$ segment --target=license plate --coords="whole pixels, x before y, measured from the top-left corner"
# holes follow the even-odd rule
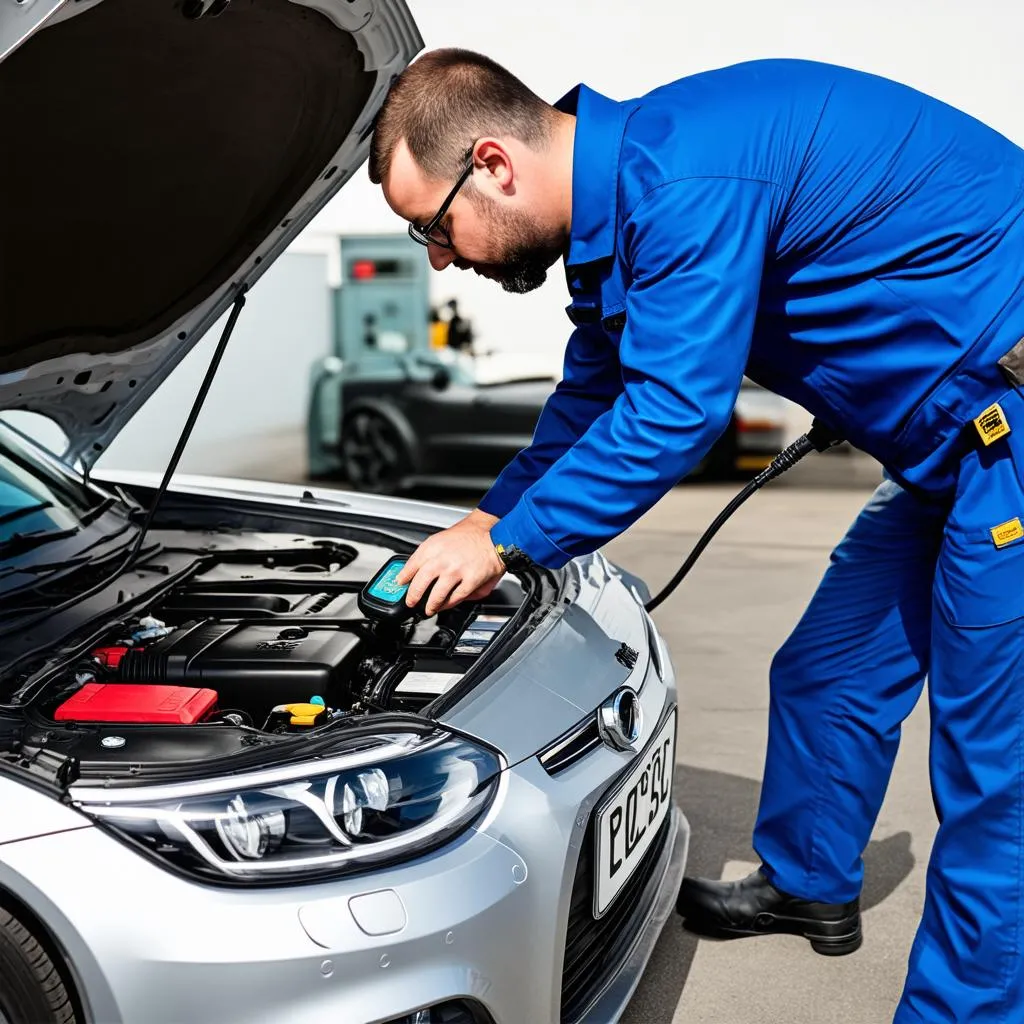
[[[644,856],[670,809],[673,779],[677,710],[673,710],[653,740],[645,749],[633,770],[599,810],[597,819],[596,854],[597,867],[594,900],[594,915],[599,918],[603,915]]]

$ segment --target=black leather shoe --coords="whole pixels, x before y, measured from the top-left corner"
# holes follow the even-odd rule
[[[714,938],[731,938],[780,933],[801,935],[809,940],[813,950],[824,955],[838,956],[854,952],[862,945],[859,899],[835,904],[810,901],[791,896],[774,887],[758,869],[741,881],[727,882],[685,877],[677,899],[677,911],[684,917],[684,926],[692,932]]]

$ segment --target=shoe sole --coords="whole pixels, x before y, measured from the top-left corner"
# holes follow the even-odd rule
[[[773,915],[760,915],[764,921],[763,927],[756,929],[743,929],[714,924],[692,917],[684,919],[683,924],[686,929],[702,937],[723,940],[781,934],[793,934],[807,939],[815,952],[824,956],[843,956],[854,952],[861,947],[863,940],[862,930],[858,919],[854,917],[834,922],[813,922],[814,930],[808,930],[809,922],[796,919],[777,918]]]

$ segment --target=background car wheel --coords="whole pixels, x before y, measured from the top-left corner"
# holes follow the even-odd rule
[[[0,906],[0,1020],[12,1024],[73,1024],[76,1020],[74,1005],[55,964],[46,951],[21,921]]]
[[[372,409],[358,409],[344,416],[340,446],[343,470],[350,485],[356,490],[382,494],[394,494],[401,488],[403,480],[411,471],[411,459],[407,444],[393,423],[384,414]]]

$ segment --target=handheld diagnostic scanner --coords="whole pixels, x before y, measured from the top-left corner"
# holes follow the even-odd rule
[[[378,571],[363,588],[358,595],[357,602],[360,611],[371,620],[394,625],[398,625],[417,614],[420,609],[407,606],[405,602],[408,585],[397,584],[397,577],[407,561],[406,556],[392,556]]]

